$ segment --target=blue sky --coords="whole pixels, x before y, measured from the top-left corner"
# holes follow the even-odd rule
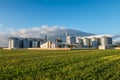
[[[92,33],[99,34],[119,34],[120,32],[120,0],[0,0],[0,26],[2,31],[5,31],[6,28],[13,28],[17,29],[24,28],[30,28],[36,26],[40,26],[44,25],[55,26],[53,25],[63,26],[67,28],[70,28]],[[3,29],[5,30],[2,30],[2,27],[7,27]]]

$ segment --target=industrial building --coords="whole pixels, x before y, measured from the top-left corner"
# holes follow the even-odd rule
[[[87,49],[91,48],[98,49],[108,49],[112,48],[112,39],[111,37],[103,36],[98,36],[100,37],[96,36],[87,36],[83,37],[77,36],[69,36],[67,32],[66,35],[66,39],[65,43],[64,41],[61,40],[63,39],[58,38],[53,41],[47,41],[47,36],[45,36],[45,39],[35,38],[24,38],[10,37],[8,41],[9,41],[8,47],[11,48],[66,48],[81,49]]]
[[[56,38],[53,42],[51,41],[47,41],[47,42],[40,45],[41,48],[69,48],[66,46],[66,42],[62,42],[62,41],[59,37],[57,40]]]
[[[56,39],[55,42],[53,42],[49,41],[41,45],[41,48],[66,48],[81,49],[87,49],[91,48],[96,49],[108,49],[112,48],[112,38],[110,37],[105,36],[101,36],[97,37],[95,36],[90,37],[92,36],[83,37],[77,36],[78,37],[73,36],[69,36],[67,32],[66,34],[66,42],[62,42],[62,40],[60,39]],[[48,46],[49,45],[51,46]],[[47,47],[44,47],[45,46]]]

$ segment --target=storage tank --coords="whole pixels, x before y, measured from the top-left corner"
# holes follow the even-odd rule
[[[91,38],[91,47],[98,47],[98,42],[96,37],[92,37],[94,38]]]
[[[90,40],[91,39],[85,38],[84,37],[83,42],[84,47],[90,47]]]
[[[32,47],[35,48],[38,46],[37,43],[38,45],[38,41],[34,39],[33,39],[32,43]]]
[[[104,36],[102,37],[101,38],[101,46],[107,46],[112,44],[112,39],[113,38]]]
[[[29,40],[27,39],[23,39],[23,48],[29,48]]]
[[[19,41],[19,48],[23,48],[23,39],[20,38]]]
[[[102,38],[101,36],[101,46],[106,46],[107,44],[107,39],[104,35]]]
[[[98,46],[101,45],[100,40],[100,38],[97,38],[97,44]]]
[[[11,48],[19,48],[19,39],[15,37],[10,37],[8,41],[8,47]]]

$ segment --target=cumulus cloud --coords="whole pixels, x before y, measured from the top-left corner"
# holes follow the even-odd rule
[[[25,29],[27,28],[17,29],[6,29],[8,30],[4,32],[0,32],[0,47],[7,47],[8,42],[8,38],[11,37],[19,37],[32,38],[30,37],[35,38],[44,38],[45,35],[49,35],[50,36],[55,35],[53,32],[57,30],[60,30],[65,29],[63,27],[59,26],[55,25],[57,26],[52,26],[44,25],[40,27],[35,27],[29,28]],[[0,25],[1,28],[3,26],[1,25]]]

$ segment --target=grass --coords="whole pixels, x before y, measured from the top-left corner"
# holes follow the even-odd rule
[[[80,50],[62,51],[49,51],[51,50],[46,51],[42,51],[26,50],[0,50],[0,80],[41,80],[119,80],[120,78],[120,50]]]

